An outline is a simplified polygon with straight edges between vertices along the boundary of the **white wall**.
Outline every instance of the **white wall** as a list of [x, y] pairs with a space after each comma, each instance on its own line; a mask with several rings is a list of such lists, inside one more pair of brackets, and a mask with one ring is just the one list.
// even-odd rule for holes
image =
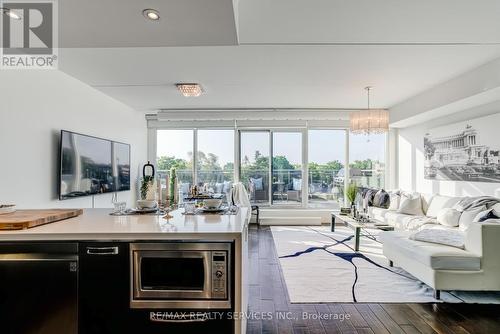
[[[131, 174], [132, 191], [119, 192], [119, 200], [127, 200], [129, 207], [135, 200], [137, 175], [139, 167], [146, 160], [147, 136], [146, 123], [144, 115], [90, 87], [60, 71], [46, 70], [39, 71], [29, 70], [2, 70], [0, 74], [0, 203], [14, 203], [23, 208], [49, 208], [62, 207], [87, 208], [92, 206], [92, 197], [59, 201], [57, 189], [58, 181], [58, 150], [60, 130], [64, 129], [131, 144]], [[111, 194], [95, 195], [95, 207], [112, 207]]]
[[493, 103], [464, 111], [428, 122], [407, 128], [399, 129], [397, 150], [398, 168], [398, 186], [400, 189], [416, 191], [426, 193], [438, 193], [451, 196], [468, 196], [491, 195], [500, 197], [500, 183], [441, 181], [429, 180], [424, 178], [424, 156], [423, 152], [424, 146], [423, 139], [426, 132], [432, 128], [496, 113], [500, 113], [500, 100]]

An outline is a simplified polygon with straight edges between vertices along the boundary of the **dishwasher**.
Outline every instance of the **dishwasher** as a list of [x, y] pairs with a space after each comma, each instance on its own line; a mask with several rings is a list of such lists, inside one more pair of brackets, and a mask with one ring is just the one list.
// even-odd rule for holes
[[78, 280], [77, 276], [78, 266], [78, 243], [19, 242], [17, 243], [0, 243], [0, 328], [2, 334], [68, 334], [77, 333], [77, 296]]

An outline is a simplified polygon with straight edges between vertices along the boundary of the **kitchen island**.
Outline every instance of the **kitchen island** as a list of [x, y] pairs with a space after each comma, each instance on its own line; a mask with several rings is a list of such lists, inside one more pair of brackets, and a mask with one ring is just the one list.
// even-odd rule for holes
[[[203, 254], [204, 273], [199, 275], [204, 282], [202, 286], [205, 291], [198, 296], [191, 292], [192, 303], [186, 309], [192, 308], [196, 312], [210, 309], [207, 305], [223, 305], [224, 293], [222, 287], [228, 285], [228, 294], [225, 302], [230, 304], [231, 326], [236, 334], [246, 333], [246, 322], [240, 313], [247, 311], [248, 223], [247, 209], [242, 207], [236, 215], [207, 214], [203, 215], [182, 215], [182, 209], [170, 212], [173, 217], [167, 220], [157, 215], [140, 215], [112, 216], [109, 209], [86, 209], [81, 216], [25, 230], [0, 232], [0, 257], [7, 261], [20, 260], [20, 256], [26, 256], [27, 250], [21, 250], [24, 244], [36, 257], [45, 252], [44, 248], [51, 249], [57, 246], [62, 250], [52, 257], [64, 259], [70, 262], [69, 269], [78, 272], [78, 299], [80, 303], [93, 293], [92, 289], [82, 292], [82, 287], [106, 281], [106, 277], [97, 275], [108, 271], [113, 274], [120, 272], [124, 278], [116, 277], [110, 281], [107, 289], [102, 289], [99, 296], [107, 293], [120, 284], [124, 285], [121, 295], [117, 296], [116, 300], [127, 301], [125, 313], [134, 308], [144, 308], [147, 303], [152, 304], [148, 321], [154, 321], [167, 324], [173, 321], [161, 314], [162, 308], [175, 309], [175, 305], [170, 300], [163, 304], [156, 300], [157, 305], [148, 301], [151, 287], [145, 287], [144, 291], [139, 291], [136, 286], [141, 279], [133, 269], [134, 265], [151, 277], [142, 277], [142, 285], [149, 279], [154, 284], [155, 280], [162, 279], [166, 282], [177, 274], [176, 268], [184, 268], [189, 262], [179, 263], [172, 261], [163, 263], [170, 271], [169, 276], [161, 277], [151, 274], [163, 264], [158, 261], [147, 268], [148, 262], [153, 258], [172, 259], [172, 254], [181, 254], [178, 259], [186, 258], [185, 254]], [[103, 261], [121, 253], [122, 264], [127, 266], [127, 270], [110, 269], [117, 263]], [[100, 267], [90, 267], [91, 262], [86, 258], [90, 256], [98, 259]], [[127, 314], [120, 315], [120, 305], [112, 312], [115, 317], [125, 319]], [[141, 292], [146, 296], [143, 300], [132, 302], [135, 291], [139, 297]], [[184, 277], [191, 285], [196, 286], [196, 274], [191, 277]], [[211, 292], [214, 303], [197, 301], [207, 297]], [[165, 258], [157, 254], [159, 250], [165, 252]], [[195, 269], [196, 255], [191, 262]], [[191, 296], [182, 291], [178, 294], [184, 296]], [[186, 328], [193, 319], [187, 319]], [[175, 326], [182, 328], [180, 320]], [[207, 259], [214, 262], [207, 265]], [[194, 318], [202, 323], [204, 319]], [[83, 318], [80, 313], [79, 322]]]

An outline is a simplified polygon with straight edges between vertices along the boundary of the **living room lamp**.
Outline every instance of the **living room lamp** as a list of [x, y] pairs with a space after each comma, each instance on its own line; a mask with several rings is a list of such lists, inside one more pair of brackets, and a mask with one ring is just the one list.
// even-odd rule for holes
[[389, 118], [388, 111], [383, 109], [370, 109], [370, 91], [373, 87], [369, 86], [364, 88], [367, 92], [367, 109], [354, 112], [350, 113], [350, 131], [355, 134], [378, 134], [387, 132], [389, 127]]

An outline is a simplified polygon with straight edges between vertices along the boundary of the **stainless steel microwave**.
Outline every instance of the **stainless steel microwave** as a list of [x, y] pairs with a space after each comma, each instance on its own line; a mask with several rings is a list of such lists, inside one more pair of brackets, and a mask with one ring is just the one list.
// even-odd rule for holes
[[232, 281], [231, 268], [231, 243], [219, 242], [161, 242], [157, 243], [130, 243], [131, 275], [131, 293], [130, 308], [155, 309], [163, 308], [180, 309], [231, 309], [231, 285]]

